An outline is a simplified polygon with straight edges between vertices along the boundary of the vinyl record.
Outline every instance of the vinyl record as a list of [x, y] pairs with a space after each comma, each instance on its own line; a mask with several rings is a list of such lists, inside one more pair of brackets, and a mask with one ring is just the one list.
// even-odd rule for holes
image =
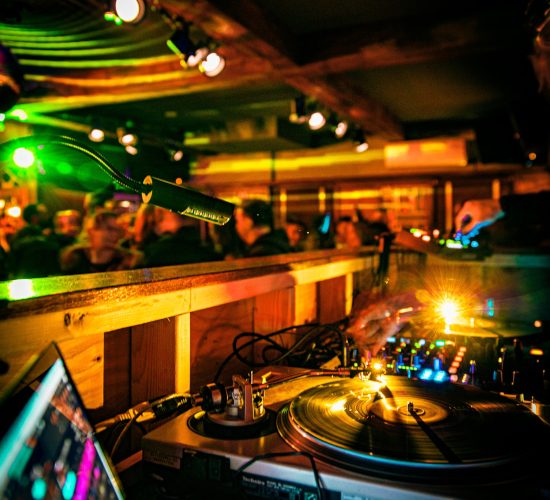
[[526, 467], [534, 452], [533, 447], [547, 439], [548, 427], [525, 408], [506, 399], [471, 386], [429, 383], [397, 377], [387, 377], [387, 384], [355, 379], [340, 380], [309, 389], [302, 393], [280, 412], [277, 423], [279, 433], [292, 447], [338, 466], [362, 472], [376, 472], [392, 477], [449, 481], [449, 475], [473, 474], [486, 481], [491, 471], [501, 474], [507, 469], [514, 470], [515, 477], [522, 472], [517, 467]]

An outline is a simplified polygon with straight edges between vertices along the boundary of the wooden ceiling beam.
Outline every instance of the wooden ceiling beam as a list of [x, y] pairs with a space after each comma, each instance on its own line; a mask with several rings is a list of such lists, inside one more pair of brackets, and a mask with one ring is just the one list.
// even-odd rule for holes
[[296, 50], [297, 43], [276, 27], [254, 3], [249, 0], [234, 0], [221, 2], [214, 0], [166, 0], [161, 3], [165, 9], [173, 15], [178, 15], [195, 24], [208, 35], [224, 44], [227, 50], [239, 52], [268, 63], [275, 75], [301, 92], [315, 98], [321, 103], [340, 115], [351, 119], [359, 126], [388, 139], [402, 139], [403, 135], [401, 124], [383, 105], [371, 99], [362, 92], [356, 93], [356, 89], [349, 88], [347, 94], [342, 94], [340, 89], [330, 81], [318, 75], [310, 75], [307, 69], [299, 65], [300, 53]]

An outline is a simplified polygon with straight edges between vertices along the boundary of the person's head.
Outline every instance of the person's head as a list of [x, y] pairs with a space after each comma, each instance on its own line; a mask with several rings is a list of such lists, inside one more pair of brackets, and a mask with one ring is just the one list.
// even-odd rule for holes
[[98, 250], [108, 248], [112, 248], [116, 247], [122, 235], [122, 230], [118, 223], [116, 213], [108, 211], [100, 211], [90, 216], [85, 223], [85, 228], [88, 238], [89, 246], [94, 249]]
[[344, 245], [349, 229], [352, 224], [351, 217], [347, 216], [343, 216], [338, 219], [335, 226], [335, 240], [337, 245]]
[[79, 211], [75, 210], [64, 210], [55, 212], [53, 223], [54, 221], [54, 229], [55, 233], [77, 238], [76, 237], [80, 234], [81, 228], [81, 215]]
[[47, 226], [49, 215], [47, 207], [41, 203], [36, 204], [30, 204], [26, 206], [23, 210], [22, 215], [23, 220], [28, 224], [43, 227]]
[[306, 235], [306, 227], [305, 223], [294, 216], [289, 215], [285, 224], [284, 227], [286, 233], [290, 244], [293, 247], [297, 247], [301, 241], [305, 239]]
[[239, 208], [238, 206], [235, 212], [235, 220], [237, 235], [248, 245], [253, 244], [258, 237], [271, 231], [273, 224], [273, 212], [270, 204], [262, 200], [253, 199], [245, 201]]

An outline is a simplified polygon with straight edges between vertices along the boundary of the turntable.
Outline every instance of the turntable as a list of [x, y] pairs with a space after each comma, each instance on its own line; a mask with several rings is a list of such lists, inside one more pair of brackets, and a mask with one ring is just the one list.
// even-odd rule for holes
[[[272, 370], [279, 382], [246, 383], [243, 379], [234, 380], [233, 388], [228, 391], [227, 406], [235, 405], [231, 391], [248, 392], [256, 412], [248, 412], [249, 425], [241, 425], [235, 410], [216, 412], [194, 408], [146, 435], [143, 441], [144, 460], [152, 472], [175, 492], [198, 490], [196, 498], [208, 498], [208, 488], [236, 485], [250, 496], [259, 498], [328, 499], [406, 498], [465, 498], [517, 494], [523, 497], [537, 497], [550, 492], [545, 476], [548, 469], [549, 426], [524, 407], [498, 395], [470, 386], [419, 381], [390, 375], [379, 380], [326, 376], [324, 372], [307, 373], [296, 369], [277, 367]], [[243, 409], [243, 402], [238, 396], [236, 405]], [[212, 387], [207, 398], [212, 403]]]

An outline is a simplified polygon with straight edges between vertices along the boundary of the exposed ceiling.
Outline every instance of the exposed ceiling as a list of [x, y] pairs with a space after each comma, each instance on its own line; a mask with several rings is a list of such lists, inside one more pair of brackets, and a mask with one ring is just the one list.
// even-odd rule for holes
[[[499, 161], [517, 161], [514, 150], [524, 154], [537, 147], [541, 158], [547, 159], [548, 109], [548, 48], [543, 54], [543, 69], [536, 76], [532, 65], [534, 29], [540, 19], [533, 19], [533, 9], [526, 15], [527, 1], [477, 0], [446, 2], [439, 0], [248, 0], [154, 0], [144, 20], [136, 25], [117, 26], [104, 20], [105, 2], [94, 0], [2, 0], [6, 5], [0, 29], [0, 40], [13, 51], [25, 73], [25, 88], [20, 102], [28, 112], [88, 125], [96, 118], [113, 128], [130, 120], [148, 137], [181, 141], [185, 135], [187, 144], [205, 152], [237, 152], [317, 147], [335, 140], [329, 130], [314, 133], [288, 121], [292, 100], [301, 94], [383, 141], [453, 135], [476, 136], [490, 145], [515, 143]], [[194, 25], [194, 35], [206, 34], [218, 43], [228, 65], [220, 76], [211, 79], [194, 70], [184, 70], [165, 43], [173, 31], [166, 21], [166, 15], [183, 18]]]

